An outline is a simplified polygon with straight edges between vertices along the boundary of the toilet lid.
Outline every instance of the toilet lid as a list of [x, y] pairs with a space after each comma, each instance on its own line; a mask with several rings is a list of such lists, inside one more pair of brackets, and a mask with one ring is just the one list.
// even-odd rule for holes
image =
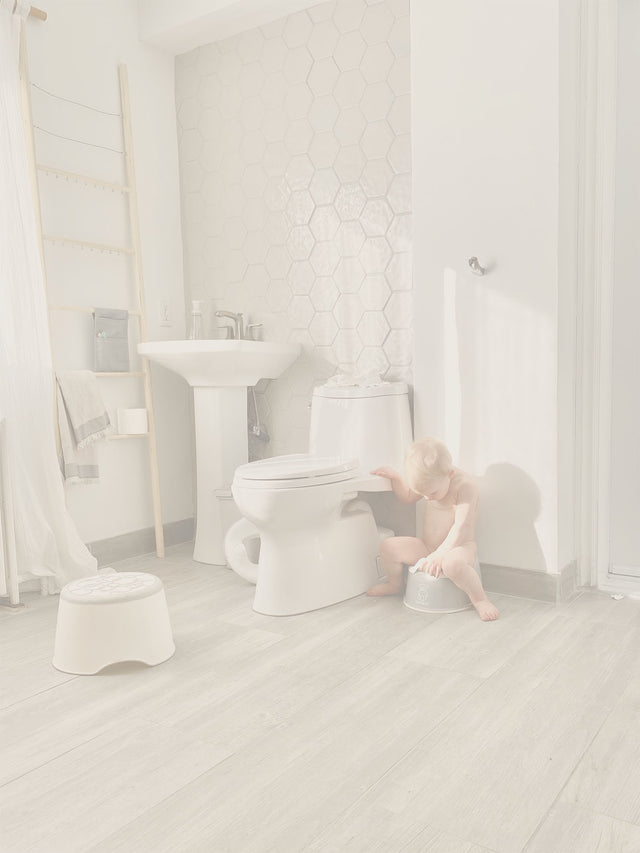
[[317, 457], [307, 454], [292, 454], [258, 461], [239, 466], [236, 470], [234, 479], [256, 488], [268, 488], [305, 486], [339, 482], [354, 478], [358, 472], [358, 461], [354, 459], [345, 459], [338, 457]]

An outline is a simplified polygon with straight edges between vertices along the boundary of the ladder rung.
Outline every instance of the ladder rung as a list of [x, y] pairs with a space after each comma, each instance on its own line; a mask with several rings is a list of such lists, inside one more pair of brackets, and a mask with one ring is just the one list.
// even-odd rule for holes
[[134, 255], [134, 249], [113, 246], [76, 239], [62, 238], [64, 237], [42, 234], [43, 240], [50, 242], [85, 247], [91, 249], [129, 255]]
[[90, 176], [59, 169], [43, 164], [36, 164], [38, 170], [48, 174], [60, 176], [84, 183], [111, 190], [126, 193], [130, 193], [130, 187], [118, 183], [106, 181]]
[[146, 433], [126, 434], [115, 434], [106, 436], [106, 440], [110, 441], [117, 440], [132, 438], [148, 438], [150, 433]]
[[114, 377], [142, 377], [145, 375], [143, 371], [134, 372], [96, 372], [94, 376], [101, 377], [105, 377], [109, 378]]
[[[84, 306], [74, 306], [52, 305], [47, 306], [51, 312], [52, 310], [63, 311], [68, 311], [94, 314], [95, 308]], [[141, 312], [137, 311], [127, 310], [129, 315], [135, 318], [141, 318]]]

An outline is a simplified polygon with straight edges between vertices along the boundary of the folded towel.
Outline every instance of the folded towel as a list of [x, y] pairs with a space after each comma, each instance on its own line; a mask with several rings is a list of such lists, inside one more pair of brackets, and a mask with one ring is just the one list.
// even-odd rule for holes
[[95, 372], [129, 372], [128, 314], [126, 310], [102, 308], [94, 308], [95, 352]]
[[61, 467], [66, 482], [97, 482], [99, 471], [94, 444], [111, 431], [110, 420], [99, 392], [96, 377], [91, 371], [61, 371], [57, 375], [58, 420], [62, 450]]

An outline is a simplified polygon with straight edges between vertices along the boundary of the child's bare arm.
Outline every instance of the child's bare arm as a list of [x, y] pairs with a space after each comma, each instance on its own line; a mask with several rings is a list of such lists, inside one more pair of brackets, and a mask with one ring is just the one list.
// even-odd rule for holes
[[371, 474], [390, 479], [393, 491], [400, 501], [404, 503], [414, 503], [420, 500], [423, 496], [411, 490], [405, 482], [402, 476], [393, 468], [384, 466], [371, 471]]
[[475, 485], [471, 482], [465, 482], [460, 486], [455, 507], [454, 522], [447, 536], [437, 549], [437, 553], [441, 555], [460, 545], [473, 541], [475, 537], [475, 525], [477, 510], [478, 493]]

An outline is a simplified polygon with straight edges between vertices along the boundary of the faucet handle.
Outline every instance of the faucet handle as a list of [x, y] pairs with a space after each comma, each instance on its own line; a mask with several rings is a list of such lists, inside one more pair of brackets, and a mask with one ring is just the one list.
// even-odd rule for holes
[[258, 340], [255, 333], [255, 330], [262, 328], [263, 324], [261, 323], [251, 323], [253, 324], [248, 324], [246, 328], [246, 332], [247, 340]]

